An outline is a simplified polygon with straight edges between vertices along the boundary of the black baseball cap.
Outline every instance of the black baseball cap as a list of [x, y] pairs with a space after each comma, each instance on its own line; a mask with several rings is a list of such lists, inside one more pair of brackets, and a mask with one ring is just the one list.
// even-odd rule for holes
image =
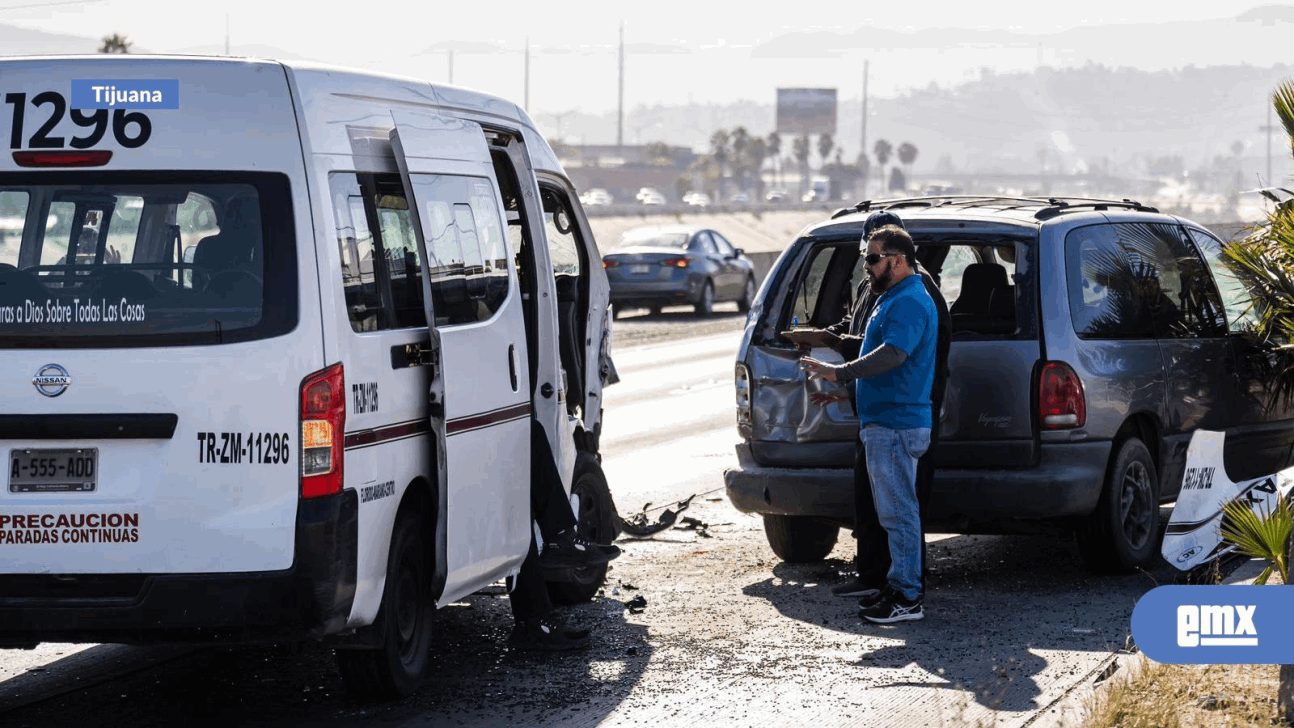
[[881, 227], [889, 225], [893, 225], [902, 229], [906, 229], [900, 217], [894, 213], [887, 211], [877, 211], [870, 214], [866, 219], [864, 225], [863, 236], [864, 241], [870, 236], [873, 231]]

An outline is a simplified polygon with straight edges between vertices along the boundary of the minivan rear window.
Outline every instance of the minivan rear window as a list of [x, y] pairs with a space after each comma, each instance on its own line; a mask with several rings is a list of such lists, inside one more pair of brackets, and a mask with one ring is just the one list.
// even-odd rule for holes
[[272, 173], [61, 173], [0, 175], [0, 347], [51, 348], [189, 345], [235, 342], [275, 336], [293, 329], [297, 319], [296, 258], [291, 199], [287, 177]]

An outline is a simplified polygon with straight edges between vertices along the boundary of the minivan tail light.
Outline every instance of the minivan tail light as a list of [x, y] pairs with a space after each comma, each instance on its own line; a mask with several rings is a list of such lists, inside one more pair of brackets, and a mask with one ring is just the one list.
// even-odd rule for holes
[[1081, 381], [1075, 372], [1068, 364], [1061, 362], [1045, 362], [1040, 373], [1039, 392], [1040, 422], [1043, 429], [1053, 430], [1078, 428], [1085, 426], [1086, 412], [1085, 395]]
[[735, 366], [735, 383], [737, 424], [739, 435], [746, 439], [751, 439], [753, 435], [753, 426], [750, 370], [744, 363], [738, 362]]
[[604, 268], [610, 268], [618, 266], [618, 261], [611, 259], [604, 259], [603, 262]]
[[308, 376], [303, 380], [300, 390], [301, 498], [313, 498], [339, 493], [343, 485], [343, 463], [346, 407], [343, 365], [339, 363]]
[[686, 258], [669, 258], [660, 261], [660, 265], [668, 267], [687, 268], [689, 265], [689, 260]]

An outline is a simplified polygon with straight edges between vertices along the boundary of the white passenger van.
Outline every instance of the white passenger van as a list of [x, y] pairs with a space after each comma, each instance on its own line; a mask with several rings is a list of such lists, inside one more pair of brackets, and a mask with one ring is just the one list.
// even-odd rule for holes
[[[427, 661], [432, 610], [518, 572], [531, 540], [530, 489], [534, 478], [561, 478], [586, 537], [609, 544], [618, 520], [598, 462], [602, 386], [613, 373], [607, 349], [608, 285], [574, 189], [526, 113], [504, 99], [414, 80], [324, 67], [256, 60], [101, 56], [0, 60], [0, 138], [10, 146], [0, 162], [0, 346], [0, 448], [8, 471], [0, 502], [0, 647], [41, 642], [274, 641], [322, 637], [335, 644], [347, 680], [391, 696], [413, 691]], [[605, 565], [552, 588], [560, 601], [588, 599], [605, 579]]]

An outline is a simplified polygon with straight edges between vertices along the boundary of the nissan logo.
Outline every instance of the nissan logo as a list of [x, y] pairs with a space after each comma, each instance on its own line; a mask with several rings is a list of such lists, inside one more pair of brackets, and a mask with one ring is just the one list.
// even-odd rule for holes
[[57, 364], [50, 363], [42, 367], [32, 379], [32, 383], [40, 393], [48, 397], [56, 397], [64, 393], [72, 382], [72, 379], [65, 368]]

